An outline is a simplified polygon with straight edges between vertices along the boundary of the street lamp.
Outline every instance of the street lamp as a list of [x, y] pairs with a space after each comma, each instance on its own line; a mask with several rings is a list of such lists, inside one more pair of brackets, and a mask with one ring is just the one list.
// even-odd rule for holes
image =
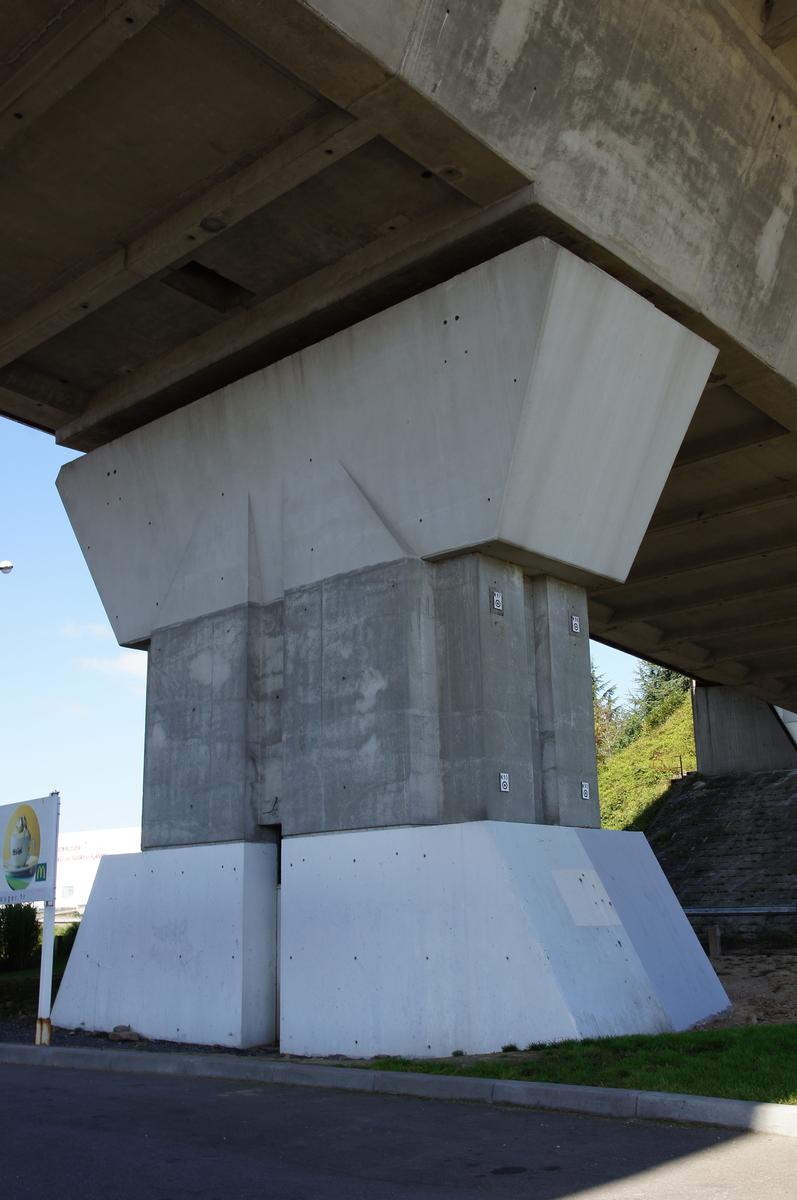
[[13, 568], [13, 563], [8, 560], [0, 561], [0, 570], [3, 574], [7, 574], [11, 572]]

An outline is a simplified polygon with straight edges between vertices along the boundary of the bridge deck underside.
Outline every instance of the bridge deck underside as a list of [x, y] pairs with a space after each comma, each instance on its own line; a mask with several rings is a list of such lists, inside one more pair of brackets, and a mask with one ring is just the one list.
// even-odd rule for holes
[[793, 388], [756, 358], [587, 236], [567, 226], [539, 201], [529, 178], [299, 3], [283, 0], [262, 7], [225, 0], [74, 0], [39, 0], [19, 8], [0, 33], [0, 207], [4, 249], [0, 266], [0, 413], [50, 432], [76, 449], [92, 448], [530, 237], [544, 233], [605, 268], [720, 347], [720, 356], [626, 584], [597, 583], [590, 591], [592, 633], [603, 640], [711, 680], [736, 685], [797, 709], [797, 441]]

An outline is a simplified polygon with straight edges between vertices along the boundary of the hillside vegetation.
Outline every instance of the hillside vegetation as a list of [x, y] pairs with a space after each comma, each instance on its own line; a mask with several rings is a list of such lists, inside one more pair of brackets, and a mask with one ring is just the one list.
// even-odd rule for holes
[[669, 788], [672, 778], [696, 769], [691, 700], [688, 680], [674, 672], [644, 664], [640, 669], [635, 692], [629, 709], [623, 710], [616, 706], [612, 692], [596, 676], [594, 686], [599, 791], [603, 826], [612, 829], [645, 829], [656, 808], [656, 803]]

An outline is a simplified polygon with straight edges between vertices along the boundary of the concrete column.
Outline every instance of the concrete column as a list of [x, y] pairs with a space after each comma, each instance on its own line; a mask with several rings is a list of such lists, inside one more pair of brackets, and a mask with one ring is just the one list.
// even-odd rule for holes
[[537, 783], [539, 748], [534, 716], [534, 641], [527, 620], [522, 569], [479, 555], [467, 555], [438, 565], [435, 569], [442, 819], [450, 821], [493, 819], [532, 822], [541, 820]]
[[287, 593], [284, 602], [284, 680], [282, 692], [282, 791], [268, 796], [263, 820], [279, 820], [283, 834], [436, 821], [440, 811], [439, 746], [437, 719], [434, 596], [434, 570], [415, 560], [400, 561], [336, 577]]
[[783, 722], [768, 703], [733, 688], [698, 684], [693, 690], [693, 713], [697, 767], [698, 771], [707, 775], [716, 775], [797, 768], [797, 749]]
[[142, 847], [146, 848], [220, 842], [268, 840], [271, 836], [259, 822], [265, 797], [278, 783], [271, 778], [278, 766], [281, 734], [278, 705], [282, 673], [282, 605], [247, 604], [152, 632], [149, 654], [142, 819]]
[[539, 577], [529, 581], [528, 594], [533, 620], [537, 715], [541, 761], [539, 796], [543, 821], [548, 824], [579, 826], [600, 826], [590, 664], [587, 604], [584, 589], [547, 577]]
[[526, 579], [521, 568], [476, 553], [435, 564], [408, 559], [337, 577], [289, 592], [281, 604], [245, 605], [154, 632], [151, 641], [143, 806], [144, 848], [269, 838], [275, 825], [286, 835], [348, 829], [489, 819], [589, 826], [599, 824], [585, 596], [581, 588], [548, 578]]

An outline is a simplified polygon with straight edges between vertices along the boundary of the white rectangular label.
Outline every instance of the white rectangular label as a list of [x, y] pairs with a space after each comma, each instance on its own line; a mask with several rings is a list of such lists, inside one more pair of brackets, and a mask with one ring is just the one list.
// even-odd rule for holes
[[582, 799], [586, 800], [590, 799], [590, 785], [588, 781], [581, 781], [581, 795]]
[[571, 617], [571, 632], [575, 634], [580, 634], [581, 630], [580, 619], [578, 615], [573, 614]]
[[510, 787], [510, 777], [508, 772], [501, 772], [499, 775], [500, 788], [501, 792], [509, 793]]

